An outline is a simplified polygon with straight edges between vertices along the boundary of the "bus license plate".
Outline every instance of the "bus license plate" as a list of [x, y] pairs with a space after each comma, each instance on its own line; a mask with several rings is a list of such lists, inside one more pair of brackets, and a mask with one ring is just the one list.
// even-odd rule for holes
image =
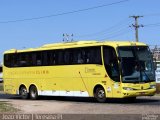
[[140, 95], [145, 95], [145, 92], [140, 92]]

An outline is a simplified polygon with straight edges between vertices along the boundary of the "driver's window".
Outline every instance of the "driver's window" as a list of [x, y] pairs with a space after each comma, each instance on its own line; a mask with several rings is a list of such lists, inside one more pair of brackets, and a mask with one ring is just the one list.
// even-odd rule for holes
[[115, 50], [113, 49], [115, 48], [105, 46], [103, 51], [104, 57], [104, 63], [106, 70], [108, 74], [111, 79], [117, 82], [121, 81], [120, 80], [119, 72], [118, 61]]

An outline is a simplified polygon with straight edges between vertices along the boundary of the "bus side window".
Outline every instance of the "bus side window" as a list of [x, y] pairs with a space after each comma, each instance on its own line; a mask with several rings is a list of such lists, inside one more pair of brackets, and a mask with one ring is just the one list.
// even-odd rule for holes
[[70, 50], [64, 50], [64, 63], [65, 65], [69, 65], [71, 62], [70, 58], [71, 60]]
[[44, 66], [48, 66], [55, 65], [54, 51], [53, 50], [51, 51], [44, 51], [42, 52], [43, 60], [43, 64]]
[[13, 54], [11, 60], [12, 58], [12, 63], [10, 64], [14, 67], [17, 67], [18, 65], [18, 55]]
[[42, 51], [43, 62], [43, 66], [45, 66], [49, 65], [49, 60], [48, 56], [49, 52], [48, 51], [44, 51], [43, 53]]
[[85, 60], [87, 64], [102, 64], [101, 55], [101, 47], [90, 47], [86, 49], [85, 50]]
[[104, 49], [104, 54], [103, 52], [104, 56], [104, 64], [107, 72], [111, 79], [117, 82], [121, 81], [120, 80], [119, 72], [118, 61], [116, 56], [116, 52], [115, 52], [114, 48], [105, 46]]
[[40, 52], [34, 52], [31, 54], [32, 64], [31, 62], [32, 66], [38, 66], [42, 65], [42, 53]]
[[[18, 63], [18, 67], [19, 66], [23, 67], [27, 65], [26, 56], [27, 55], [23, 53], [19, 53], [21, 54], [18, 54], [18, 58], [20, 59], [17, 59]], [[16, 62], [15, 65], [16, 67]], [[16, 57], [15, 55], [14, 57]]]
[[32, 58], [31, 60], [32, 56], [31, 58], [31, 53], [29, 52], [25, 54], [25, 58], [26, 64], [25, 66], [32, 66]]
[[64, 54], [62, 50], [56, 50], [55, 53], [55, 61], [56, 65], [64, 65]]
[[79, 53], [77, 55], [77, 63], [80, 64], [84, 63], [84, 61], [82, 57], [82, 55], [83, 54]]
[[32, 66], [36, 66], [36, 53], [34, 51], [31, 56], [32, 56]]
[[7, 67], [12, 67], [12, 64], [11, 64], [13, 60], [11, 58], [11, 54], [5, 54], [4, 57], [4, 65]]
[[76, 49], [71, 49], [70, 58], [71, 56], [71, 64], [83, 64], [84, 62], [82, 54], [82, 50], [79, 48], [74, 48]]
[[42, 65], [42, 56], [41, 52], [37, 52], [36, 55], [36, 65], [38, 66]]

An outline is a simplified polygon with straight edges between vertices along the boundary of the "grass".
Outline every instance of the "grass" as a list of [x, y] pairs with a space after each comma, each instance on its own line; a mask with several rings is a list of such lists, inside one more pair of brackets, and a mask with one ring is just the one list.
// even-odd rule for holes
[[11, 113], [14, 113], [19, 111], [19, 109], [18, 108], [14, 108], [13, 105], [4, 101], [0, 101], [0, 112], [7, 113], [5, 112], [9, 113], [7, 112]]
[[[20, 109], [13, 107], [13, 105], [9, 103], [8, 103], [5, 101], [0, 101], [0, 113], [14, 113], [20, 111]], [[3, 91], [3, 83], [0, 83], [0, 91]]]

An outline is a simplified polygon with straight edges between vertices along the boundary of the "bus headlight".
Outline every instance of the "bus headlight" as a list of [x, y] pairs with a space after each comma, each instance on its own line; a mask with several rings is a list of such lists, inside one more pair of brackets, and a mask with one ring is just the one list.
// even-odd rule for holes
[[155, 89], [156, 87], [156, 85], [150, 85], [150, 89]]
[[133, 90], [133, 88], [127, 87], [123, 87], [124, 90]]

